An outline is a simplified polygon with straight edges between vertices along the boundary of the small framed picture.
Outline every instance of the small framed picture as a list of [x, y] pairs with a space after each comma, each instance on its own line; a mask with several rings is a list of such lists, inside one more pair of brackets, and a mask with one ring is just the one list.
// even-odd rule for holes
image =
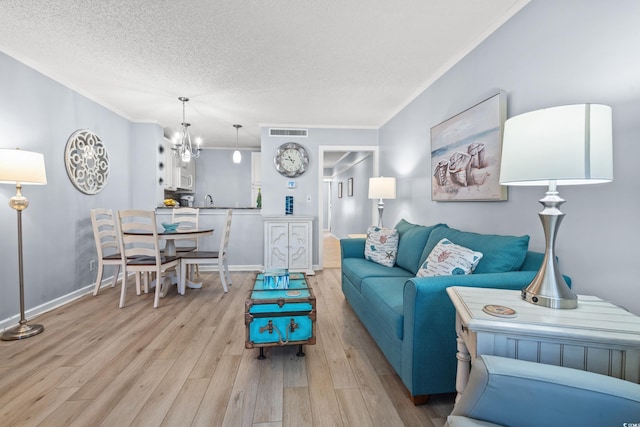
[[338, 185], [338, 198], [342, 198], [343, 196], [343, 186], [342, 182], [339, 182]]
[[352, 195], [353, 197], [353, 177], [352, 177], [348, 179], [347, 184], [347, 195], [351, 197]]

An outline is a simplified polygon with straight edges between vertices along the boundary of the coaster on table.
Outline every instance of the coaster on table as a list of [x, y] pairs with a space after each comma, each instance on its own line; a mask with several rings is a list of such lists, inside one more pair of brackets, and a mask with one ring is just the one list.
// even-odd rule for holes
[[511, 308], [504, 306], [491, 304], [493, 305], [486, 305], [483, 307], [483, 311], [488, 314], [499, 317], [511, 318], [518, 316], [515, 310]]
[[301, 294], [301, 292], [296, 290], [290, 290], [292, 291], [287, 291], [286, 294], [288, 296], [300, 296]]

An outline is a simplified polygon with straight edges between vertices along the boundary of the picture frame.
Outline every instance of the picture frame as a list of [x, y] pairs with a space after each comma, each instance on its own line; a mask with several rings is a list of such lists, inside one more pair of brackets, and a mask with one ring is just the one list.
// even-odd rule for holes
[[507, 201], [507, 187], [500, 185], [499, 181], [503, 130], [506, 119], [506, 92], [501, 91], [431, 128], [431, 167], [432, 201]]
[[343, 196], [343, 184], [344, 183], [340, 182], [338, 184], [338, 198], [342, 198]]
[[353, 195], [353, 177], [352, 177], [347, 180], [347, 196], [352, 197]]

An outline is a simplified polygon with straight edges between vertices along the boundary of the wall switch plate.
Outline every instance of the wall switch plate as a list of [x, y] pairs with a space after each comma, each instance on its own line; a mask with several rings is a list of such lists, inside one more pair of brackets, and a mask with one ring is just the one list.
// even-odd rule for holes
[[94, 271], [96, 268], [96, 260], [90, 260], [90, 264], [89, 265], [90, 271]]

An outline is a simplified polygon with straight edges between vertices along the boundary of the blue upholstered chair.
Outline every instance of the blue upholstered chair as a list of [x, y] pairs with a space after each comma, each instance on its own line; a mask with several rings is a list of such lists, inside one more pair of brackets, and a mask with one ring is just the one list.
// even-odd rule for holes
[[456, 404], [445, 425], [449, 427], [494, 426], [534, 427], [545, 426], [568, 426], [593, 427], [636, 425], [640, 424], [640, 385], [627, 381], [599, 374], [574, 369], [494, 356], [483, 355], [477, 358], [473, 363], [469, 381], [460, 400]]

